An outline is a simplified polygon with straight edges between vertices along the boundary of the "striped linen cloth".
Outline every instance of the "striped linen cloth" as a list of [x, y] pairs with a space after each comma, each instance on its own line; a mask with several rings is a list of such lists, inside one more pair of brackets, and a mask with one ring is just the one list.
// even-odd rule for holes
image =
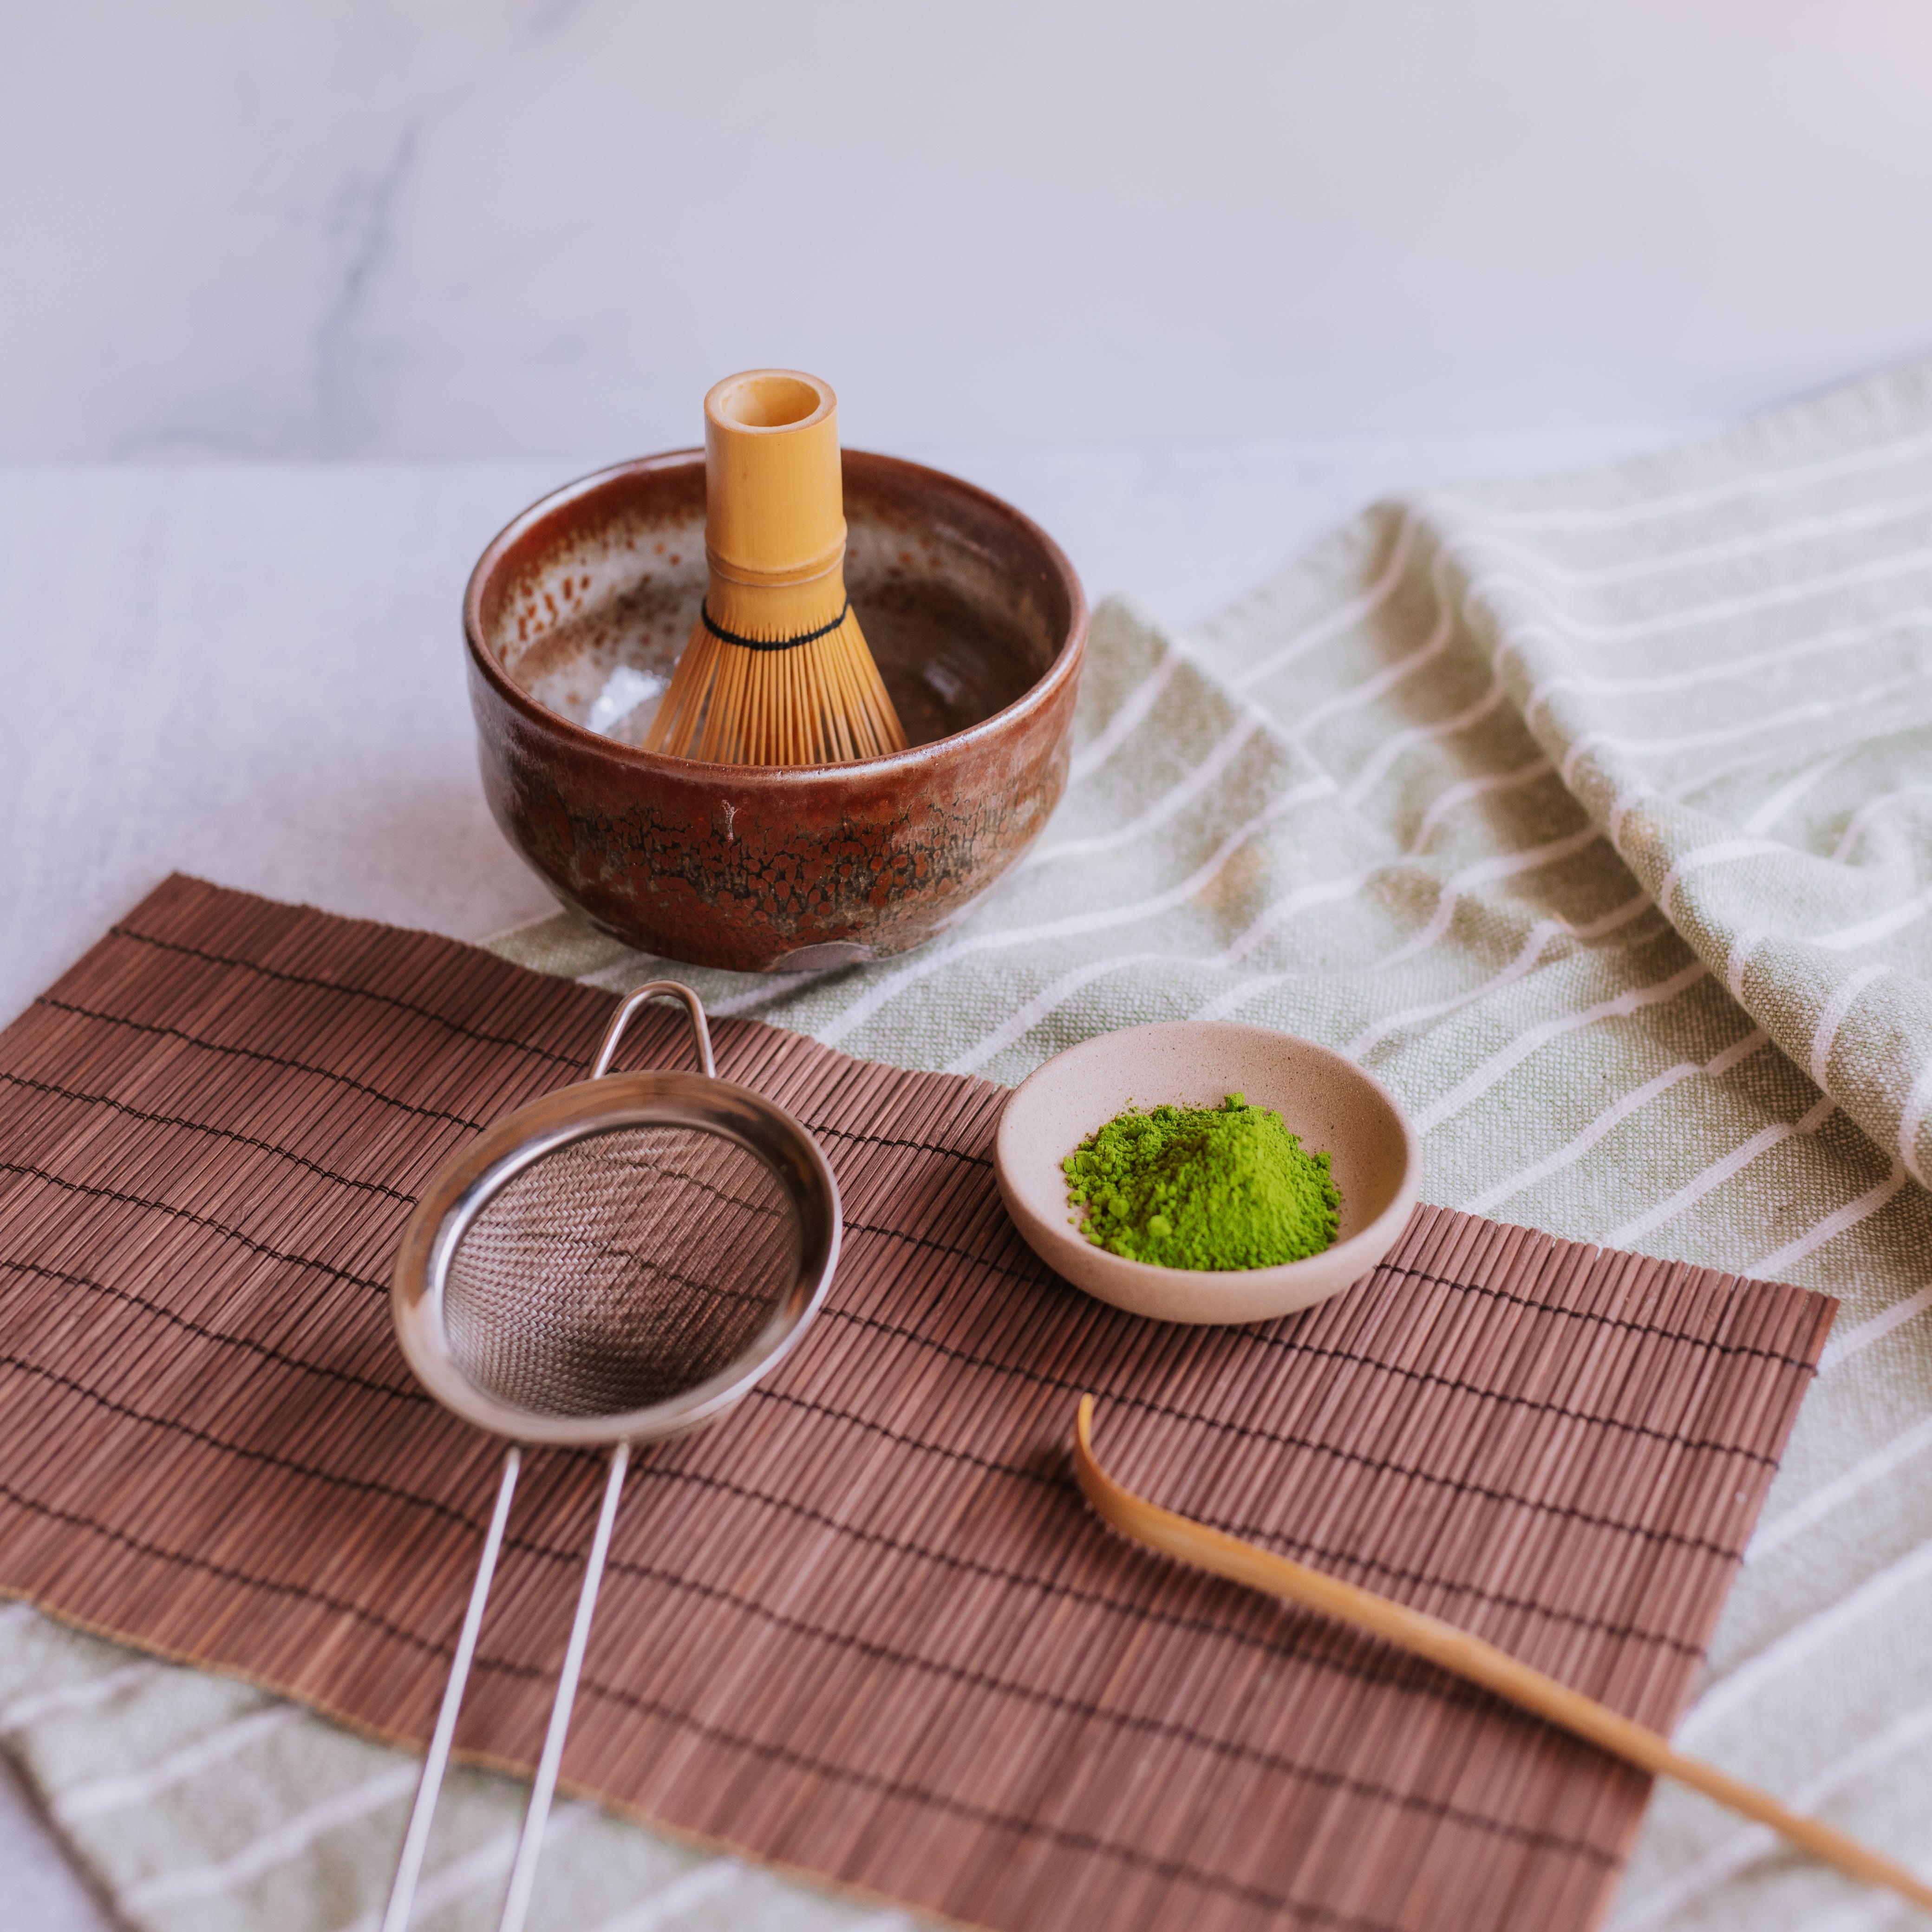
[[[864, 1056], [1010, 1079], [1102, 1028], [1184, 1016], [1258, 1021], [1338, 1046], [1400, 1094], [1425, 1138], [1424, 1197], [1576, 1237], [1828, 1288], [1846, 1304], [1678, 1742], [1932, 1871], [1932, 1266], [1925, 1181], [1932, 1144], [1932, 366], [1868, 382], [1699, 446], [1588, 474], [1442, 491], [1370, 511], [1258, 594], [1186, 638], [1162, 637], [1118, 603], [1097, 614], [1070, 792], [1036, 851], [963, 928], [904, 959], [832, 974], [764, 980], [679, 968], [716, 1011], [754, 1014]], [[0, 1732], [128, 1922], [152, 1928], [374, 1927], [414, 1774], [412, 1763], [247, 1688], [150, 1663], [18, 1610], [0, 1612]], [[1905, 1922], [1906, 1909], [1782, 1852], [1766, 1834], [1669, 1786], [1659, 1790], [1612, 1918], [1616, 1931], [1777, 1926], [1840, 1932]], [[562, 1814], [533, 1924], [589, 1928], [898, 1925], [905, 1920], [665, 1842], [580, 1805]], [[446, 1797], [420, 1922], [436, 1929], [493, 1924], [518, 1794], [500, 1780], [466, 1772]], [[561, 915], [499, 944], [525, 963], [619, 986], [659, 970]]]

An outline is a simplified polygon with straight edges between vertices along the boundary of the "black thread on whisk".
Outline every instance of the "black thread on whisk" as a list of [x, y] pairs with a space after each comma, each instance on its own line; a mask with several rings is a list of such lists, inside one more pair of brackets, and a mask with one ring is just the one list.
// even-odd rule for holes
[[794, 637], [771, 640], [760, 640], [743, 636], [723, 628], [710, 616], [707, 602], [700, 602], [700, 617], [706, 629], [719, 640], [756, 651], [782, 651], [796, 647], [836, 632], [844, 623], [850, 608], [849, 596], [835, 618], [817, 628]]

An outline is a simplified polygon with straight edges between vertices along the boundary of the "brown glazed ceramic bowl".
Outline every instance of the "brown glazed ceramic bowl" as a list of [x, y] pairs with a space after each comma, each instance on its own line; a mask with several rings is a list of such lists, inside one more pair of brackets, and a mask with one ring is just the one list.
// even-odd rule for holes
[[487, 800], [506, 836], [565, 902], [626, 943], [677, 961], [741, 970], [790, 971], [854, 963], [905, 951], [954, 922], [1011, 866], [1042, 828], [1064, 789], [1088, 614], [1079, 581], [1061, 550], [1028, 518], [986, 491], [914, 464], [849, 450], [843, 456], [850, 598], [912, 743], [907, 752], [843, 766], [797, 769], [715, 765], [647, 752], [637, 743], [697, 616], [706, 582], [704, 455], [692, 449], [630, 461], [572, 484], [527, 509], [491, 542], [472, 573], [464, 604], [470, 683]]

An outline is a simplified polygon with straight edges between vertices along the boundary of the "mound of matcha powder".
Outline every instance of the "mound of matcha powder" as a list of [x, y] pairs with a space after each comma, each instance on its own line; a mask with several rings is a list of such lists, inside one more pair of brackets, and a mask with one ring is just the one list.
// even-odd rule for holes
[[1220, 1108], [1190, 1109], [1162, 1105], [1144, 1113], [1130, 1108], [1100, 1129], [1063, 1161], [1070, 1206], [1088, 1210], [1080, 1231], [1094, 1244], [1127, 1258], [1177, 1268], [1221, 1271], [1273, 1266], [1323, 1251], [1336, 1239], [1340, 1201], [1327, 1152], [1307, 1153], [1275, 1111], [1250, 1106], [1239, 1094], [1227, 1095]]

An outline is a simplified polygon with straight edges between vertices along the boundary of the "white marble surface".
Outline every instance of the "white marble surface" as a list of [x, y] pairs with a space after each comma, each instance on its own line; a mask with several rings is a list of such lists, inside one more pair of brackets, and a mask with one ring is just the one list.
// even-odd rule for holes
[[791, 362], [834, 381], [854, 443], [1442, 435], [1575, 429], [1734, 412], [1932, 346], [1930, 12], [1918, 0], [1631, 0], [1594, 8], [1537, 1], [991, 0], [945, 9], [878, 0], [728, 0], [699, 7], [602, 0], [66, 0], [7, 9], [0, 112], [0, 460], [184, 453], [482, 459], [661, 447], [689, 440], [704, 387], [734, 367]]

